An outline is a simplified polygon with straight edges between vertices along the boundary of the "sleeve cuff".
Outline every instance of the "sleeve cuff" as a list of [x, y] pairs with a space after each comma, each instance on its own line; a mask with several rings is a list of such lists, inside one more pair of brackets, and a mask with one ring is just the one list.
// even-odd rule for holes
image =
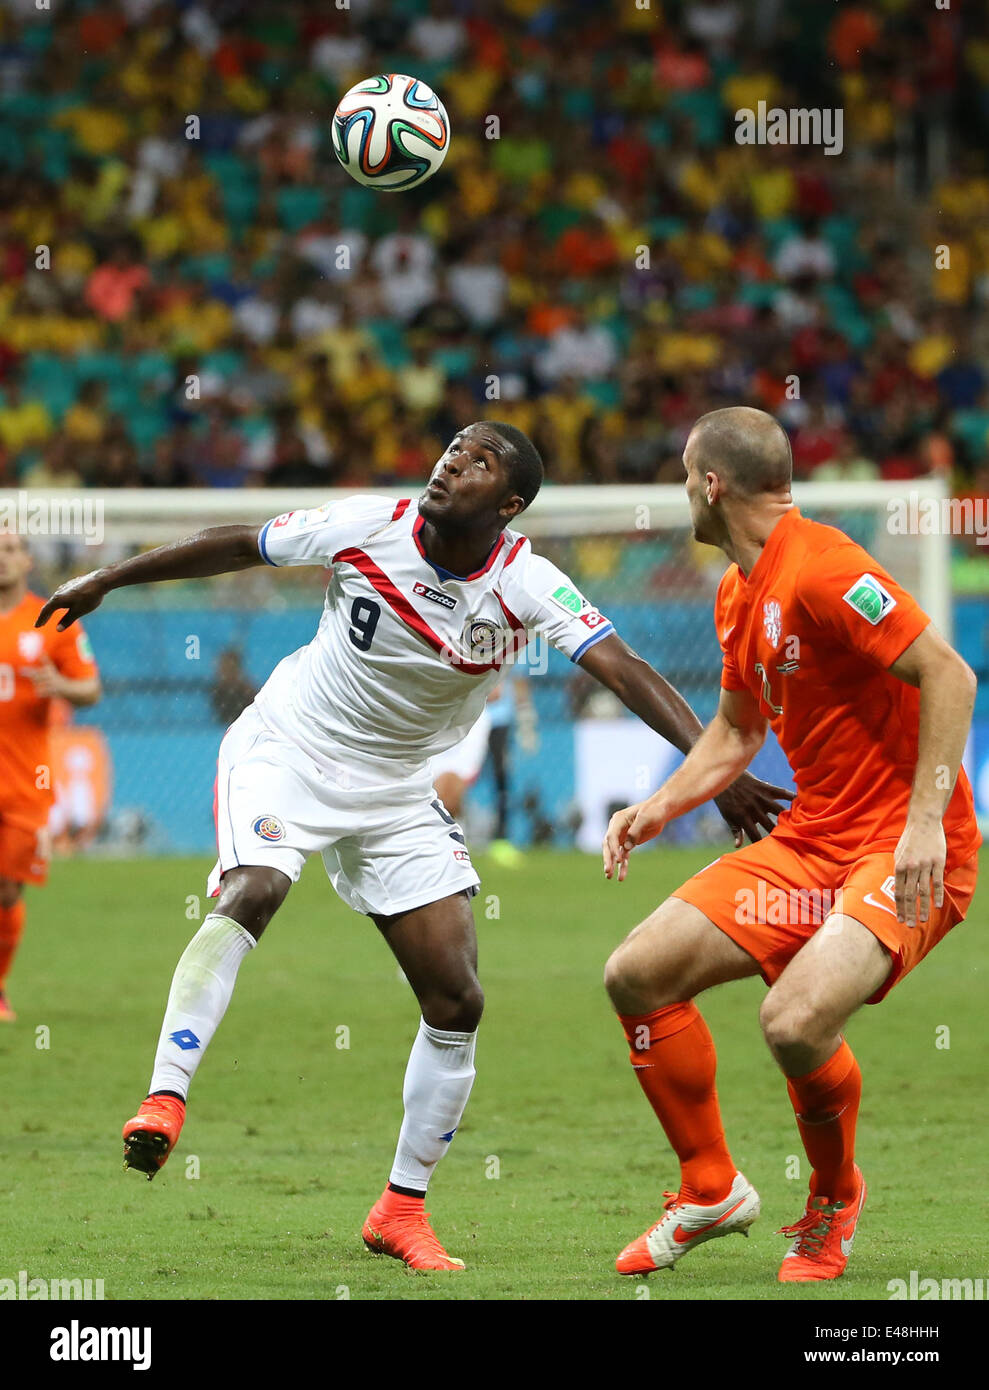
[[267, 551], [266, 544], [266, 535], [272, 523], [270, 519], [263, 527], [259, 533], [258, 538], [258, 546], [260, 554], [265, 563], [276, 568], [277, 566], [276, 562], [271, 559]]
[[605, 627], [591, 636], [571, 655], [570, 659], [572, 663], [578, 663], [581, 656], [594, 645], [605, 637], [612, 634], [615, 630], [613, 624], [608, 623]]

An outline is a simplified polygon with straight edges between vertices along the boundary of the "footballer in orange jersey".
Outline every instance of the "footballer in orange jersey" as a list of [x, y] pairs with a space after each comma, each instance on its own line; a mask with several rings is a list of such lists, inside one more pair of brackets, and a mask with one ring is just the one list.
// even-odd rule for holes
[[693, 997], [713, 985], [760, 973], [769, 986], [759, 1015], [765, 1039], [784, 1076], [812, 1173], [804, 1215], [781, 1231], [792, 1239], [779, 1271], [781, 1283], [834, 1279], [844, 1271], [867, 1190], [853, 1151], [862, 1077], [842, 1030], [861, 1005], [878, 1003], [966, 914], [975, 889], [980, 838], [969, 783], [961, 764], [975, 697], [975, 676], [909, 595], [869, 554], [840, 531], [804, 518], [792, 503], [790, 442], [774, 418], [758, 410], [736, 408], [711, 412], [696, 422], [685, 447], [686, 486], [696, 540], [719, 546], [732, 561], [716, 594], [715, 619], [723, 656], [719, 711], [678, 769], [650, 799], [614, 814], [603, 847], [605, 874], [624, 880], [632, 850], [736, 778], [762, 745], [769, 724], [790, 762], [798, 790], [766, 838], [718, 859], [685, 883], [627, 938], [607, 962], [606, 985], [631, 1047], [632, 1064], [680, 1162], [680, 1183], [657, 1222], [618, 1256], [618, 1271], [631, 1274], [672, 1266], [685, 1252], [714, 1237], [747, 1229], [760, 1213], [758, 1193], [736, 1168], [725, 1141], [716, 1092], [714, 1045]]
[[27, 590], [31, 558], [22, 538], [12, 531], [0, 531], [0, 764], [4, 772], [0, 788], [0, 1022], [15, 1018], [5, 995], [6, 980], [22, 933], [25, 917], [24, 884], [44, 884], [48, 865], [48, 821], [52, 800], [48, 733], [54, 699], [61, 698], [76, 706], [93, 704], [101, 697], [99, 675], [83, 631], [36, 630], [34, 622], [45, 601]]

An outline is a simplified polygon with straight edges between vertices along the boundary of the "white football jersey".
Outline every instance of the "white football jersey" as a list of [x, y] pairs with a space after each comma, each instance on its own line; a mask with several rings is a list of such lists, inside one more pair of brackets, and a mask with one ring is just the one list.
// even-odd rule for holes
[[614, 629], [553, 563], [533, 553], [528, 538], [505, 529], [482, 568], [468, 576], [456, 576], [428, 561], [420, 538], [424, 522], [411, 498], [395, 503], [378, 497], [357, 495], [310, 510], [293, 511], [268, 521], [259, 533], [260, 556], [270, 565], [317, 565], [332, 568], [319, 627], [312, 641], [280, 662], [255, 700], [264, 720], [318, 757], [336, 763], [345, 755], [383, 766], [390, 778], [410, 772], [464, 737], [478, 718], [506, 663], [539, 634], [574, 662]]

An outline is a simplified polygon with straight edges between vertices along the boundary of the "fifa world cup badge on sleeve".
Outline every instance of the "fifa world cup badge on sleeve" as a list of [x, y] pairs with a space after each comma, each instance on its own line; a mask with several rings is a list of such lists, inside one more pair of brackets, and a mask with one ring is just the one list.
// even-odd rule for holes
[[548, 594], [548, 599], [565, 612], [573, 616], [579, 616], [590, 606], [587, 601], [578, 591], [567, 585], [561, 585]]
[[896, 604], [896, 600], [880, 582], [872, 574], [864, 573], [843, 596], [843, 601], [860, 613], [872, 625], [877, 625]]

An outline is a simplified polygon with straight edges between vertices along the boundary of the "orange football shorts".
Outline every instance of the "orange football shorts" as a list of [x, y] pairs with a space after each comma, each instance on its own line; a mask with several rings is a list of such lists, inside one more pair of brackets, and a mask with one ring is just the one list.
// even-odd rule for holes
[[51, 851], [47, 825], [48, 809], [47, 804], [44, 808], [44, 820], [39, 824], [37, 817], [0, 810], [0, 877], [23, 883], [29, 883], [40, 886], [46, 882]]
[[770, 985], [831, 913], [845, 913], [860, 922], [888, 948], [894, 961], [888, 978], [868, 1003], [877, 1003], [967, 914], [977, 882], [977, 855], [945, 875], [943, 906], [935, 908], [932, 895], [928, 921], [911, 927], [897, 920], [894, 892], [894, 856], [891, 850], [868, 852], [852, 864], [835, 862], [816, 844], [779, 839], [772, 835], [737, 851], [725, 854], [685, 882], [672, 896], [694, 905], [753, 958]]

